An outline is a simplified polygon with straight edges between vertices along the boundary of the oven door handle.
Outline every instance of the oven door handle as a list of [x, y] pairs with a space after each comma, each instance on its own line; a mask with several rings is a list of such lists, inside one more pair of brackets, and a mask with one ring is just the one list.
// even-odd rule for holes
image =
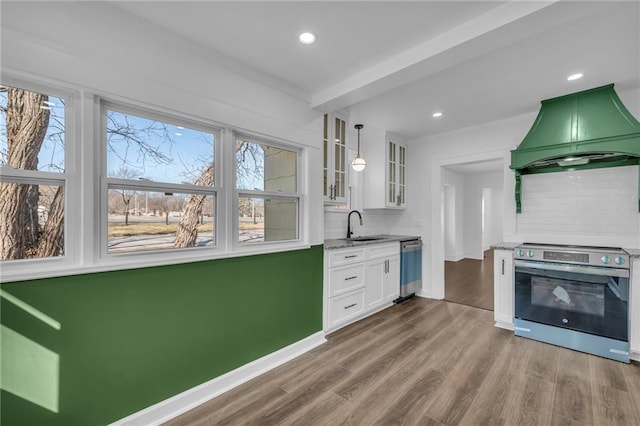
[[514, 263], [515, 268], [520, 267], [524, 267], [536, 269], [557, 271], [573, 273], [577, 273], [604, 276], [628, 278], [630, 274], [628, 269], [605, 268], [590, 266], [583, 266], [559, 264], [555, 263], [525, 261], [519, 260], [515, 260]]

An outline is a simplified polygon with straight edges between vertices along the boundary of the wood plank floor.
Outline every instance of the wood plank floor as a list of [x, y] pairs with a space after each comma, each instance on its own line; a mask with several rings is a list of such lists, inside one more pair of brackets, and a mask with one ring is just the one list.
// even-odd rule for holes
[[419, 298], [413, 298], [403, 304], [394, 306], [328, 336], [327, 343], [170, 421], [168, 425], [426, 425], [640, 425], [640, 366], [635, 363], [628, 365], [514, 336], [512, 332], [493, 327], [492, 312], [450, 302]]
[[456, 262], [450, 261], [445, 261], [445, 300], [461, 304], [482, 308], [482, 309], [493, 310], [494, 306], [493, 250], [484, 251], [484, 260], [464, 259]]

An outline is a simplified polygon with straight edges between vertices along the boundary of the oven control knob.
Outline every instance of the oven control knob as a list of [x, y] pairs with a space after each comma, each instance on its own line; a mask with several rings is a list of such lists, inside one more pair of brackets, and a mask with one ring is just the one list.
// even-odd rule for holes
[[518, 250], [517, 251], [517, 256], [522, 257], [523, 257], [525, 253], [524, 250], [520, 249]]
[[618, 265], [623, 265], [625, 262], [623, 257], [619, 256], [618, 255], [615, 259], [615, 263]]
[[609, 264], [610, 262], [610, 257], [606, 255], [602, 257], [601, 260], [604, 264]]
[[527, 252], [527, 256], [531, 258], [534, 257], [534, 252], [530, 250]]

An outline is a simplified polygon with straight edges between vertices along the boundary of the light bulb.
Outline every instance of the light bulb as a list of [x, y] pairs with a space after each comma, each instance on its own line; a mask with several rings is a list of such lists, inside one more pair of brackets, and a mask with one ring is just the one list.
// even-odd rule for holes
[[358, 156], [352, 161], [351, 166], [354, 171], [361, 171], [365, 169], [366, 165], [366, 161], [362, 158]]
[[298, 40], [302, 43], [307, 45], [312, 44], [317, 40], [317, 36], [314, 34], [310, 32], [303, 32], [305, 33], [301, 33], [298, 37]]

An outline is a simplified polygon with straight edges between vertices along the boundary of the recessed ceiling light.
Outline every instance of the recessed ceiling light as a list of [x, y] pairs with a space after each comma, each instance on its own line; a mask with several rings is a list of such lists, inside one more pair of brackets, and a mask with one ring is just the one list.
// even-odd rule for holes
[[567, 78], [568, 81], [572, 81], [577, 80], [583, 77], [583, 73], [575, 73], [577, 74], [573, 74], [568, 77]]
[[434, 118], [438, 118], [442, 116], [444, 114], [441, 112], [436, 112], [432, 114], [433, 119]]
[[307, 45], [315, 43], [317, 39], [316, 35], [310, 32], [303, 32], [298, 36], [298, 40], [302, 43]]

